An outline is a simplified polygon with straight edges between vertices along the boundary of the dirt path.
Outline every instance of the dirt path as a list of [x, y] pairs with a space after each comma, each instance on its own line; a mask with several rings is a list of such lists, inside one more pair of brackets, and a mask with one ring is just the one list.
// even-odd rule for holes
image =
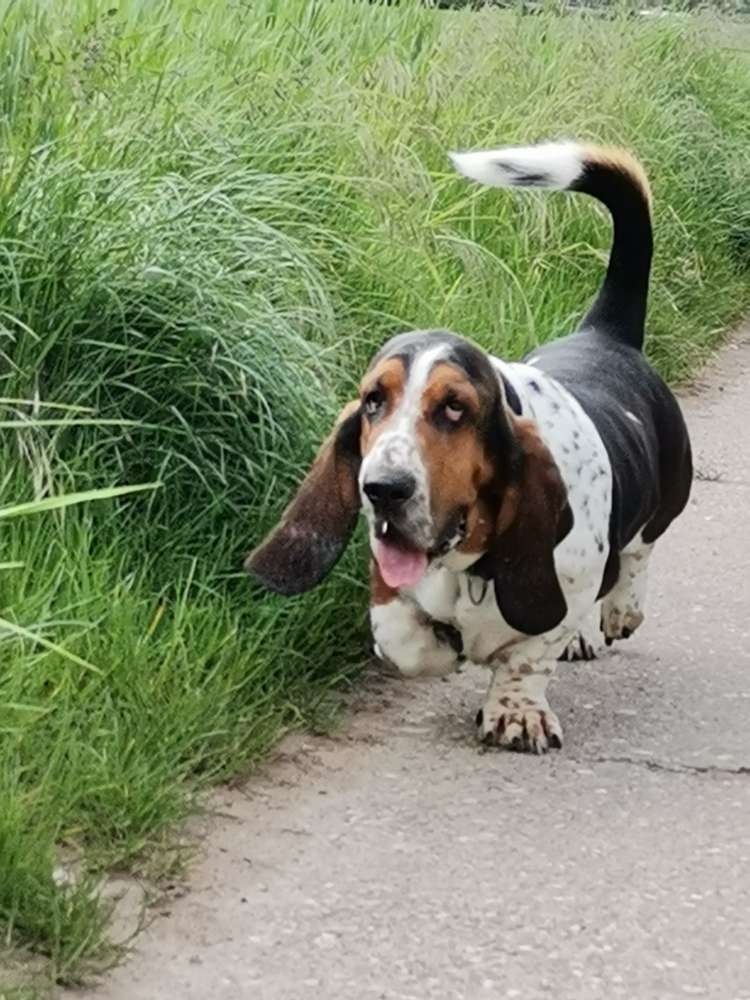
[[81, 1000], [302, 1000], [436, 1000], [510, 997], [567, 1000], [667, 1000], [687, 997], [750, 1000], [750, 421], [750, 330], [707, 373], [701, 393], [684, 399], [696, 453], [698, 479], [689, 509], [656, 551], [651, 574], [650, 617], [636, 637], [595, 663], [564, 667], [551, 695], [566, 732], [565, 750], [542, 759], [478, 751], [470, 725], [486, 681], [478, 671], [442, 683], [372, 679], [342, 737], [299, 741], [242, 793], [221, 795], [221, 809], [232, 817], [215, 821], [191, 877], [192, 890], [144, 933], [130, 962]]

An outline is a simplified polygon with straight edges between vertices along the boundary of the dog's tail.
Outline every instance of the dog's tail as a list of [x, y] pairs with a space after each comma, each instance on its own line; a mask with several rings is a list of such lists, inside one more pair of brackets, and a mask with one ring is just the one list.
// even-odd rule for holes
[[596, 198], [608, 208], [613, 218], [614, 234], [606, 278], [594, 302], [581, 324], [581, 328], [594, 327], [625, 344], [641, 349], [643, 342], [649, 278], [653, 245], [650, 208], [651, 198], [647, 179], [641, 164], [626, 151], [571, 142], [551, 142], [538, 145], [449, 154], [456, 169], [466, 177], [486, 185], [502, 187], [532, 187], [583, 192]]

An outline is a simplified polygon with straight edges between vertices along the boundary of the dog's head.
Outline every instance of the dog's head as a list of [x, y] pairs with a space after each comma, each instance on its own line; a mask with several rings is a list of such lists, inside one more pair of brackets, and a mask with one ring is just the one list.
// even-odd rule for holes
[[396, 336], [376, 355], [361, 382], [359, 399], [346, 406], [277, 528], [246, 560], [246, 568], [267, 587], [286, 596], [307, 591], [323, 579], [346, 547], [361, 507], [367, 518], [376, 571], [387, 589], [416, 587], [431, 562], [459, 571], [476, 564], [476, 571], [493, 580], [499, 608], [510, 625], [531, 634], [551, 629], [565, 614], [565, 604], [554, 569], [553, 549], [565, 526], [566, 494], [557, 469], [532, 422], [512, 413], [501, 378], [486, 353], [461, 337], [446, 333], [417, 331]]

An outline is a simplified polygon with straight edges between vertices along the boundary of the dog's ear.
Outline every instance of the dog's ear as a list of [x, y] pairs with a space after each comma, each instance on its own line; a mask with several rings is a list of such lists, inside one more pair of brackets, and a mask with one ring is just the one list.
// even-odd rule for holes
[[345, 407], [280, 522], [264, 542], [248, 555], [244, 564], [246, 569], [268, 589], [287, 596], [303, 593], [317, 585], [329, 572], [345, 549], [355, 526], [360, 505], [358, 475], [361, 459], [360, 446], [361, 406], [356, 400]]
[[493, 578], [498, 609], [510, 626], [526, 635], [536, 635], [550, 630], [560, 623], [568, 610], [555, 569], [554, 549], [558, 541], [571, 529], [572, 519], [565, 488], [554, 460], [541, 439], [533, 422], [523, 418], [514, 418], [511, 424], [519, 450], [515, 480], [506, 488], [504, 501], [500, 509], [495, 539], [484, 561], [483, 574]]

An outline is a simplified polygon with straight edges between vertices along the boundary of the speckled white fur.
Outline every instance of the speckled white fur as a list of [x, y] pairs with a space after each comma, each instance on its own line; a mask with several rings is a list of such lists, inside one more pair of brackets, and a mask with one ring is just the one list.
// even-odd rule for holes
[[[534, 419], [540, 435], [556, 463], [566, 487], [574, 526], [555, 549], [554, 558], [557, 576], [568, 607], [564, 620], [552, 630], [539, 636], [527, 637], [509, 626], [498, 609], [493, 587], [468, 574], [455, 555], [432, 565], [416, 589], [402, 591], [398, 599], [372, 608], [372, 625], [375, 639], [385, 656], [410, 677], [418, 673], [444, 674], [457, 666], [460, 658], [446, 643], [438, 641], [427, 619], [435, 619], [455, 626], [462, 634], [465, 657], [493, 669], [493, 677], [482, 712], [480, 736], [498, 735], [498, 742], [512, 746], [525, 722], [531, 748], [540, 752], [561, 742], [560, 725], [546, 703], [545, 690], [557, 660], [595, 604], [608, 553], [608, 530], [612, 493], [612, 471], [606, 449], [593, 423], [579, 404], [561, 385], [530, 365], [505, 363], [493, 358], [495, 369], [513, 386], [521, 402], [524, 417]], [[617, 608], [628, 606], [632, 615], [634, 600], [624, 603], [618, 597]]]
[[647, 581], [648, 564], [653, 546], [642, 542], [640, 537], [622, 552], [620, 573], [617, 583], [604, 599], [602, 606], [601, 628], [607, 641], [625, 638], [634, 632], [643, 621]]

